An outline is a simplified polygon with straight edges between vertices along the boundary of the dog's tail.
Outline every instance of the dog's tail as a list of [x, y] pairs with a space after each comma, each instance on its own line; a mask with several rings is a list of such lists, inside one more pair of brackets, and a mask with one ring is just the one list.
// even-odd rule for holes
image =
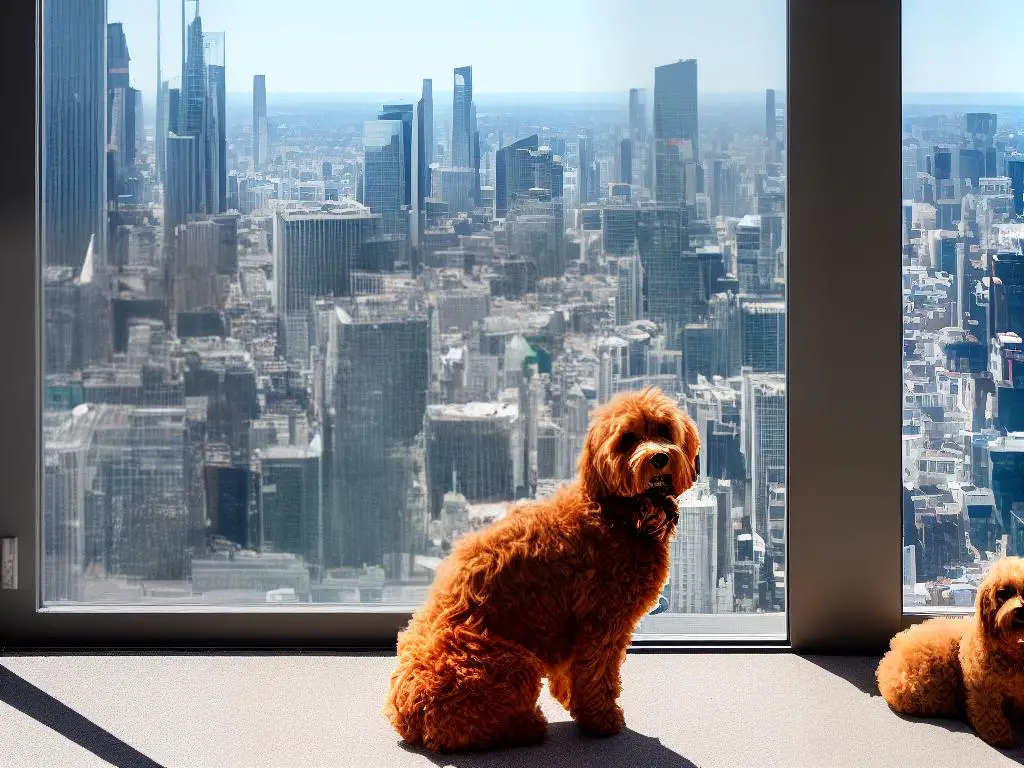
[[411, 745], [422, 745], [424, 726], [424, 707], [415, 701], [416, 682], [411, 679], [411, 665], [407, 662], [403, 662], [392, 676], [388, 698], [384, 709], [384, 713], [398, 733], [402, 740]]
[[970, 622], [962, 619], [934, 619], [912, 627], [896, 635], [891, 641], [890, 650], [882, 659], [876, 673], [880, 693], [892, 709], [900, 713], [919, 716], [954, 716], [959, 712], [962, 686], [959, 658], [960, 639]]
[[424, 627], [414, 620], [406, 630], [400, 633], [398, 644], [398, 666], [391, 677], [388, 696], [384, 709], [384, 713], [403, 740], [410, 745], [422, 745], [424, 726], [424, 703], [421, 699], [421, 681], [417, 680], [416, 670], [420, 665], [418, 660], [426, 640]]

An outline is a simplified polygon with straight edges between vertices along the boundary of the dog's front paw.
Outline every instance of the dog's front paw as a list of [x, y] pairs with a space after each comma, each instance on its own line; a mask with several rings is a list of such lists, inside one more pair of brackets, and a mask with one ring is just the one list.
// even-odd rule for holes
[[582, 729], [589, 735], [601, 737], [617, 735], [625, 725], [623, 710], [617, 704], [612, 707], [591, 715], [579, 717], [577, 721]]

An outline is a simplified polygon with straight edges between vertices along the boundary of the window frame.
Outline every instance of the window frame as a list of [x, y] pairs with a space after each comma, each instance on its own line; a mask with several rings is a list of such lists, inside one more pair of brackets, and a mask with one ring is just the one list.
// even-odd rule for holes
[[[788, 154], [787, 228], [789, 261], [787, 279], [787, 582], [788, 643], [636, 642], [634, 650], [790, 649], [800, 652], [878, 652], [904, 623], [901, 584], [900, 383], [902, 375], [902, 308], [896, 245], [900, 242], [901, 6], [886, 0], [788, 0], [787, 150]], [[0, 536], [19, 537], [19, 589], [0, 592], [0, 649], [31, 651], [85, 649], [391, 649], [410, 612], [396, 608], [345, 610], [330, 607], [233, 609], [215, 608], [40, 611], [38, 545], [40, 521], [40, 283], [37, 263], [39, 140], [38, 130], [41, 0], [11, 0], [0, 35], [13, 72], [35, 71], [35, 78], [13, 78], [5, 123], [9, 147], [33, 146], [36, 151], [10, 153], [0, 223], [11, 258], [0, 286], [0, 326], [33, 331], [7, 335], [6, 353], [9, 371], [28, 373], [0, 377], [0, 402], [10, 404], [1, 441], [7, 474], [0, 510]], [[884, 277], [871, 286], [870, 312], [865, 312], [865, 293], [848, 278], [861, 272]], [[864, 39], [872, 40], [871, 56], [863, 56]]]

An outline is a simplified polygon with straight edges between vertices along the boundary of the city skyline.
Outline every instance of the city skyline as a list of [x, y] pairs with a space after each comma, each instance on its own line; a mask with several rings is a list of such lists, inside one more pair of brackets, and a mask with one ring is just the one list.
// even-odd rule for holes
[[[396, 27], [393, 14], [379, 14], [374, 6], [341, 5], [323, 0], [304, 0], [301, 5], [317, 23], [281, 24], [280, 5], [262, 0], [208, 0], [200, 5], [206, 29], [227, 32], [228, 93], [250, 92], [253, 74], [266, 73], [269, 93], [325, 93], [416, 94], [421, 78], [434, 78], [436, 100], [446, 91], [453, 68], [473, 64], [477, 95], [516, 93], [607, 92], [653, 85], [653, 66], [691, 57], [702, 59], [702, 90], [711, 93], [756, 93], [785, 84], [785, 3], [780, 0], [741, 0], [725, 5], [644, 0], [645, 12], [606, 0], [547, 3], [537, 0], [524, 0], [513, 14], [486, 9], [468, 0], [445, 0], [430, 5], [407, 3], [398, 14], [405, 24]], [[132, 51], [133, 85], [149, 95], [155, 91], [156, 51], [152, 43], [156, 38], [155, 1], [109, 0], [108, 18], [123, 23]], [[171, 63], [180, 60], [180, 3], [162, 3], [162, 56], [165, 79]], [[578, 34], [553, 36], [544, 55], [522, 56], [521, 40], [531, 40], [531, 52], [543, 51], [547, 36], [534, 34], [541, 20], [553, 29], [578, 29]], [[739, 12], [750, 26], [713, 42], [697, 30], [731, 26]], [[557, 87], [542, 87], [551, 80], [551, 56], [576, 61], [578, 66], [560, 72]], [[385, 50], [403, 55], [382, 57], [381, 40], [392, 42]], [[187, 7], [190, 18], [195, 4], [189, 0]]]
[[[70, 200], [88, 158], [105, 151], [110, 174], [104, 198], [78, 202], [108, 239], [92, 237], [71, 265], [51, 263], [45, 246], [44, 516], [47, 602], [138, 602], [409, 604], [420, 602], [444, 556], [462, 537], [504, 516], [514, 501], [543, 498], [573, 479], [592, 411], [620, 392], [658, 386], [693, 416], [706, 440], [700, 486], [680, 499], [680, 536], [672, 546], [677, 565], [654, 623], [676, 612], [782, 614], [785, 610], [785, 144], [765, 131], [785, 124], [783, 112], [763, 92], [755, 109], [701, 104], [694, 53], [676, 51], [620, 92], [616, 109], [571, 99], [478, 110], [477, 95], [486, 79], [475, 56], [467, 55], [442, 75], [414, 56], [398, 60], [419, 93], [353, 109], [314, 106], [269, 120], [263, 93], [276, 71], [238, 65], [233, 27], [190, 6], [163, 33], [187, 24], [188, 51], [181, 57], [162, 50], [165, 81], [154, 131], [142, 131], [146, 109], [132, 83], [147, 43], [122, 16], [105, 18], [106, 0], [88, 0], [95, 13], [43, 38], [49, 60], [71, 62], [84, 41], [109, 39], [107, 70], [90, 73], [88, 87], [107, 89], [109, 112], [82, 116], [74, 94], [56, 90], [43, 106], [46, 125], [84, 118], [93, 136], [55, 166], [46, 192]], [[253, 76], [246, 110], [229, 109], [228, 83]], [[563, 82], [587, 61], [548, 68], [541, 84]], [[44, 157], [77, 136], [49, 130]], [[559, 22], [551, 13], [528, 16], [532, 26]], [[514, 71], [522, 53], [506, 52], [505, 70]]]

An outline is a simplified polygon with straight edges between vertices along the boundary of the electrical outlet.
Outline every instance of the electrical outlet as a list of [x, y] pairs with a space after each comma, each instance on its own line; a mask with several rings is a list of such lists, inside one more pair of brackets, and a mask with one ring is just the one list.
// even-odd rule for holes
[[2, 537], [0, 541], [0, 590], [16, 590], [18, 586], [18, 556], [17, 547], [18, 539], [14, 537]]

